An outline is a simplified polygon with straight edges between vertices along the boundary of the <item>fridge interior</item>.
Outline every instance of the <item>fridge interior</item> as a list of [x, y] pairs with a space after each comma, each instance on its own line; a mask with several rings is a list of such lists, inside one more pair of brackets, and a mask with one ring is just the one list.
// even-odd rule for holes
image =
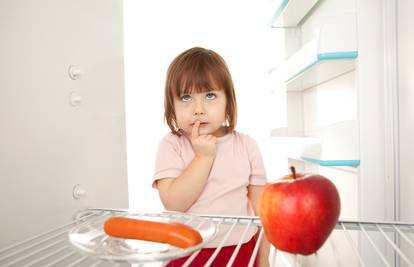
[[[219, 245], [204, 266], [215, 266], [214, 260], [226, 239], [236, 225], [245, 227], [244, 234], [250, 226], [261, 226], [260, 218], [248, 216], [244, 217], [236, 216], [210, 215], [195, 216], [187, 214], [171, 212], [159, 213], [137, 213], [126, 210], [90, 209], [79, 213], [77, 219], [72, 222], [50, 230], [46, 232], [0, 250], [0, 262], [2, 266], [165, 266], [174, 256], [179, 257], [190, 255], [183, 266], [188, 266], [200, 252], [200, 248], [181, 249], [163, 244], [155, 245], [151, 242], [140, 241], [135, 245], [128, 240], [119, 245], [117, 238], [109, 238], [102, 230], [103, 221], [114, 216], [133, 216], [147, 220], [164, 219], [187, 224], [199, 230], [205, 238], [213, 233], [203, 234], [203, 227], [214, 224], [218, 227], [223, 224], [231, 226]], [[412, 255], [401, 248], [401, 244], [413, 246], [414, 224], [397, 222], [340, 221], [337, 225], [327, 241], [318, 252], [308, 256], [286, 253], [272, 246], [270, 250], [269, 260], [270, 266], [398, 266], [412, 266]], [[247, 266], [253, 266], [254, 260], [258, 252], [258, 245], [265, 234], [262, 227], [258, 239]], [[228, 266], [232, 266], [243, 240], [243, 233], [239, 242], [228, 262]], [[370, 245], [369, 250], [363, 253], [359, 248], [360, 241], [367, 241]], [[67, 242], [68, 235], [72, 242]]]
[[[410, 194], [414, 189], [410, 176], [410, 153], [414, 147], [412, 139], [412, 93], [409, 89], [413, 84], [411, 61], [414, 57], [410, 50], [413, 42], [411, 26], [414, 22], [409, 13], [414, 6], [409, 1], [391, 1], [380, 3], [373, 1], [313, 0], [275, 1], [274, 16], [269, 18], [269, 27], [284, 34], [285, 60], [269, 72], [269, 99], [286, 99], [286, 125], [270, 125], [269, 135], [274, 144], [290, 143], [294, 148], [288, 156], [288, 165], [295, 165], [300, 171], [319, 173], [332, 179], [340, 192], [342, 206], [340, 220], [334, 232], [319, 254], [306, 257], [291, 255], [272, 249], [271, 261], [276, 266], [414, 266], [413, 230], [414, 214]], [[46, 7], [27, 1], [4, 1], [0, 10], [2, 42], [1, 46], [2, 72], [1, 86], [0, 113], [5, 126], [1, 131], [0, 175], [4, 181], [1, 193], [4, 218], [1, 223], [0, 262], [2, 266], [100, 265], [125, 264], [101, 261], [80, 255], [66, 243], [68, 231], [77, 224], [89, 221], [75, 216], [78, 212], [89, 208], [104, 207], [96, 212], [98, 217], [105, 213], [129, 212], [109, 209], [128, 209], [128, 192], [123, 49], [123, 6], [121, 1], [45, 2]], [[217, 223], [253, 224], [260, 225], [258, 218], [223, 217], [205, 214], [206, 218]], [[266, 149], [263, 156], [272, 157], [276, 150]], [[152, 216], [171, 216], [155, 212]]]

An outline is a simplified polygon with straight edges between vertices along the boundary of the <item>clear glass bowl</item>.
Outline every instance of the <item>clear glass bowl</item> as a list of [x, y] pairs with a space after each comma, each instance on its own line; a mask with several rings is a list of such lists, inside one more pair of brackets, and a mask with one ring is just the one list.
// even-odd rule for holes
[[[116, 214], [112, 214], [108, 217], [102, 217], [80, 222], [69, 231], [68, 237], [71, 244], [82, 253], [100, 259], [114, 261], [135, 263], [144, 262], [153, 262], [166, 261], [186, 256], [202, 248], [214, 238], [217, 232], [216, 224], [211, 221], [207, 218], [184, 214], [180, 216], [175, 213], [173, 217], [165, 217], [154, 214], [134, 214], [122, 213], [122, 215]], [[178, 222], [190, 226], [199, 231], [203, 239], [201, 243], [185, 249], [172, 246], [168, 244], [129, 239], [116, 238], [108, 236], [103, 229], [103, 225], [106, 219], [113, 216], [125, 216], [131, 218], [163, 222]]]

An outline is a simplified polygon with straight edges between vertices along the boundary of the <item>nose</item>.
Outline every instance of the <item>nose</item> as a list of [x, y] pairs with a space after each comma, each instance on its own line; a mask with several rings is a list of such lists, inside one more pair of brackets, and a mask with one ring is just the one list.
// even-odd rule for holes
[[195, 101], [194, 114], [195, 115], [203, 115], [205, 112], [204, 107], [202, 101]]

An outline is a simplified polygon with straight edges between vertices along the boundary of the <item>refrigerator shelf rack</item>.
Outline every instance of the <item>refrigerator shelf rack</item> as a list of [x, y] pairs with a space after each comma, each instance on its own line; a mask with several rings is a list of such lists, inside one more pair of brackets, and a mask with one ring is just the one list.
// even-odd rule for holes
[[[386, 266], [414, 266], [414, 254], [407, 253], [406, 249], [414, 249], [414, 224], [402, 222], [358, 221], [339, 221], [335, 229], [322, 248], [315, 254], [308, 256], [294, 255], [280, 251], [272, 246], [270, 256], [270, 266]], [[72, 248], [68, 241], [68, 232], [76, 225], [80, 223], [89, 223], [95, 220], [102, 220], [108, 217], [125, 215], [156, 216], [174, 219], [184, 215], [180, 213], [167, 212], [161, 213], [138, 213], [127, 210], [101, 209], [88, 209], [78, 214], [71, 222], [10, 246], [0, 249], [0, 266], [126, 266], [130, 266], [129, 263], [113, 262], [98, 260], [82, 255]], [[196, 215], [206, 218], [217, 224], [246, 225], [247, 228], [252, 225], [261, 226], [260, 219], [256, 217], [224, 216], [219, 215]], [[161, 266], [166, 263], [159, 262], [157, 263], [136, 264], [132, 266]], [[253, 258], [257, 255], [258, 247], [258, 241], [250, 259], [249, 266], [253, 266]], [[198, 250], [192, 254], [184, 266], [189, 266], [190, 262], [197, 256]], [[214, 266], [215, 253], [204, 266]], [[238, 252], [237, 247], [228, 264], [230, 267]], [[260, 228], [259, 241], [263, 236], [263, 229]], [[216, 250], [217, 254], [220, 249], [220, 245]]]

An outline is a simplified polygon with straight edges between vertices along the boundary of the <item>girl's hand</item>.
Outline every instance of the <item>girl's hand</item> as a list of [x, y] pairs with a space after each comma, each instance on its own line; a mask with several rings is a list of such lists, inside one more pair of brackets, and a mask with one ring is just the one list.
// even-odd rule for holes
[[192, 129], [191, 140], [191, 141], [195, 154], [196, 157], [203, 157], [214, 158], [216, 154], [216, 144], [217, 138], [214, 136], [209, 134], [207, 135], [199, 135], [199, 131], [200, 121], [196, 121]]

